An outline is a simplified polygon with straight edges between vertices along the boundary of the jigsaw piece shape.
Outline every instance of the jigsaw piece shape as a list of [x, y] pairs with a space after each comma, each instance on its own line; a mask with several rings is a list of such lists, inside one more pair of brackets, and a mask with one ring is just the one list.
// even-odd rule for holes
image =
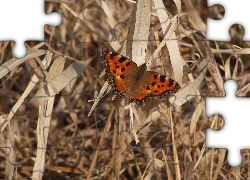
[[0, 41], [7, 41], [11, 40], [16, 42], [13, 52], [14, 56], [20, 58], [24, 57], [26, 53], [26, 49], [23, 43], [27, 40], [31, 40], [44, 41], [44, 24], [50, 24], [55, 26], [60, 24], [60, 18], [59, 13], [53, 13], [49, 15], [45, 15], [44, 10], [44, 0], [35, 1], [31, 0], [26, 0], [22, 1], [16, 0], [11, 0], [7, 1], [1, 1], [0, 3], [1, 11], [0, 9], [1, 25], [3, 28], [0, 29]]
[[249, 129], [250, 125], [249, 116], [249, 108], [250, 102], [248, 98], [234, 97], [237, 90], [237, 84], [234, 80], [230, 80], [224, 83], [224, 88], [226, 92], [226, 97], [206, 97], [206, 113], [207, 117], [219, 113], [223, 116], [225, 120], [225, 124], [223, 128], [219, 131], [214, 131], [211, 129], [207, 129], [207, 133], [206, 144], [207, 147], [216, 148], [228, 148], [228, 158], [227, 156], [228, 161], [231, 166], [239, 166], [242, 160], [240, 152], [241, 149], [250, 149], [250, 143], [245, 138], [250, 137], [250, 133]]
[[249, 1], [247, 0], [234, 1], [222, 0], [209, 0], [207, 1], [207, 5], [211, 7], [212, 5], [219, 4], [225, 7], [225, 14], [223, 18], [219, 20], [214, 20], [210, 18], [207, 19], [207, 27], [206, 36], [208, 40], [223, 41], [230, 41], [231, 39], [229, 34], [229, 30], [232, 25], [235, 24], [239, 24], [245, 27], [245, 33], [242, 41], [250, 41], [250, 26], [248, 18], [246, 18], [250, 16], [249, 5]]

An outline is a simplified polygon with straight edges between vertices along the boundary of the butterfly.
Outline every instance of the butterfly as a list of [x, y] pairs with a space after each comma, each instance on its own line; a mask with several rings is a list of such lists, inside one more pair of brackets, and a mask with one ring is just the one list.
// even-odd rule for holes
[[172, 79], [164, 75], [162, 75], [153, 71], [146, 71], [147, 67], [145, 63], [138, 67], [136, 63], [121, 55], [117, 53], [105, 49], [102, 53], [101, 58], [104, 62], [105, 70], [108, 75], [108, 80], [113, 89], [113, 91], [120, 94], [120, 97], [129, 97], [130, 102], [134, 102], [139, 105], [144, 102], [148, 101], [154, 97], [158, 97], [162, 98], [165, 94], [176, 93], [180, 89], [180, 85]]

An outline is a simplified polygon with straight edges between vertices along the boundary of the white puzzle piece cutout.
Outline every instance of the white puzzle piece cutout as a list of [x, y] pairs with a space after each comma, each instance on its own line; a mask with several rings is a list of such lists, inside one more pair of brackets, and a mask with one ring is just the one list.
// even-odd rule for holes
[[207, 129], [206, 138], [206, 146], [210, 148], [224, 148], [228, 149], [228, 157], [227, 159], [230, 165], [235, 167], [240, 165], [242, 160], [240, 152], [241, 149], [250, 149], [250, 143], [249, 139], [250, 135], [250, 119], [249, 115], [250, 109], [250, 98], [240, 97], [236, 97], [235, 93], [236, 93], [238, 87], [236, 82], [233, 80], [229, 80], [225, 82], [224, 87], [226, 93], [226, 97], [206, 97], [206, 113], [207, 117], [216, 114], [220, 114], [224, 117], [225, 123], [223, 128], [219, 131], [215, 131], [211, 129]]
[[230, 29], [233, 24], [239, 24], [243, 26], [245, 31], [244, 38], [243, 36], [243, 41], [250, 41], [250, 22], [249, 24], [250, 10], [249, 12], [250, 1], [248, 0], [207, 0], [207, 5], [210, 7], [214, 5], [218, 4], [223, 6], [225, 10], [225, 13], [223, 18], [219, 20], [215, 20], [210, 18], [207, 19], [207, 24], [206, 39], [210, 40], [221, 41], [231, 41], [230, 35], [229, 32]]
[[0, 1], [0, 17], [1, 21], [0, 36], [0, 41], [15, 41], [16, 43], [14, 47], [13, 54], [15, 57], [20, 58], [24, 57], [26, 54], [26, 49], [23, 43], [28, 40], [40, 41], [44, 41], [44, 24], [50, 24], [56, 26], [61, 23], [61, 17], [60, 13], [54, 13], [47, 15], [44, 12], [44, 6], [45, 0], [8, 0], [6, 1]]

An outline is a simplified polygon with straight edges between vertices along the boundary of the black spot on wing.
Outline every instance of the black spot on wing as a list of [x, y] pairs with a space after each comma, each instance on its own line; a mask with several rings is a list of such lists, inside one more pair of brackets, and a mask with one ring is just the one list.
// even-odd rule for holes
[[123, 79], [126, 77], [124, 75], [120, 75], [120, 78]]
[[123, 56], [117, 61], [120, 63], [122, 63], [127, 60], [127, 58]]
[[162, 75], [160, 77], [160, 82], [162, 83], [166, 82], [165, 81], [166, 76]]
[[110, 52], [110, 59], [114, 60], [112, 59], [119, 54], [116, 53], [116, 52]]
[[169, 82], [168, 86], [172, 86], [174, 84], [174, 80], [170, 78], [169, 77]]

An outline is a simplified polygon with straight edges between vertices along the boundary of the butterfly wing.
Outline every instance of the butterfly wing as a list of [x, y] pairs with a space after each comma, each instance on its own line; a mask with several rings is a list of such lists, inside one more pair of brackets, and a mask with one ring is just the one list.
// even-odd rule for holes
[[135, 101], [136, 103], [140, 104], [143, 102], [148, 101], [153, 97], [160, 97], [160, 98], [165, 95], [168, 94], [177, 92], [180, 88], [180, 86], [177, 82], [170, 78], [152, 71], [147, 71], [144, 77], [143, 76], [144, 81], [143, 84], [139, 85], [137, 89], [133, 95], [129, 97], [131, 102]]
[[105, 66], [105, 70], [108, 75], [109, 75], [109, 82], [112, 86], [114, 91], [120, 93], [123, 98], [125, 94], [126, 96], [126, 91], [128, 84], [128, 79], [127, 77], [132, 75], [134, 71], [135, 71], [139, 68], [138, 67], [134, 62], [123, 56], [117, 53], [111, 51], [105, 50], [101, 52], [103, 53], [102, 54], [101, 58], [104, 62]]

